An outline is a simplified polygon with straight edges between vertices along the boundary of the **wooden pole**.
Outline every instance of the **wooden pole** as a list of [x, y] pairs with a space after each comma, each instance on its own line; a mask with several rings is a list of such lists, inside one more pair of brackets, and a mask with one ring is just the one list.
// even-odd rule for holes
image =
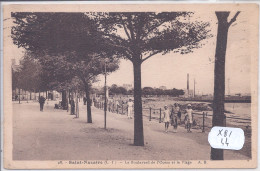
[[205, 124], [204, 126], [205, 122], [205, 112], [203, 112], [203, 127], [202, 132], [205, 132]]
[[151, 121], [151, 110], [152, 110], [150, 106], [150, 114], [149, 121]]
[[107, 77], [106, 68], [106, 60], [105, 62], [105, 81], [104, 92], [105, 90], [104, 94], [105, 92], [104, 98], [105, 96], [104, 103], [104, 127], [106, 130], [106, 122], [107, 108], [107, 95], [105, 94], [107, 94], [106, 90], [107, 92], [106, 81]]
[[159, 123], [161, 123], [161, 107], [160, 110], [160, 114]]

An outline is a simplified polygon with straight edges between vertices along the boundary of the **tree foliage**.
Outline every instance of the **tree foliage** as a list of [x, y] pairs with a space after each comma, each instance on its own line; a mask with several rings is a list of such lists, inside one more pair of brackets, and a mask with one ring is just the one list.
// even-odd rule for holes
[[[192, 49], [201, 47], [201, 41], [210, 37], [210, 30], [208, 29], [209, 23], [196, 21], [192, 22], [189, 19], [193, 13], [189, 12], [164, 12], [160, 13], [148, 12], [125, 12], [121, 13], [89, 13], [88, 15], [99, 24], [99, 30], [103, 32], [103, 37], [107, 38], [106, 43], [111, 46], [118, 49], [124, 49], [127, 55], [124, 57], [132, 61], [138, 60], [142, 62], [154, 55], [160, 53], [166, 54], [171, 51], [179, 52], [183, 54], [192, 52]], [[137, 53], [142, 55], [136, 57]]]
[[182, 95], [184, 95], [184, 91], [183, 90], [175, 89], [176, 88], [164, 90], [157, 88], [148, 87], [144, 87], [142, 91], [143, 93], [143, 95], [167, 95], [175, 97]]
[[35, 91], [37, 92], [42, 91], [46, 91], [47, 84], [46, 83], [44, 80], [44, 72], [40, 63], [36, 60], [30, 57], [30, 56], [27, 52], [20, 61], [19, 69], [15, 71], [13, 71], [13, 89], [15, 88], [19, 88], [28, 91]]
[[100, 46], [95, 46], [97, 38], [95, 39], [96, 35], [92, 35], [95, 33], [95, 28], [89, 19], [82, 13], [34, 13], [19, 12], [15, 13], [12, 13], [12, 17], [16, 20], [14, 20], [15, 25], [12, 29], [12, 36], [14, 44], [18, 45], [18, 47], [22, 47], [29, 51], [36, 52], [46, 52], [50, 55], [51, 54], [62, 54], [66, 52], [70, 52], [77, 51], [77, 53], [86, 54], [90, 52], [96, 51]]
[[[34, 58], [39, 59], [45, 73], [46, 78], [45, 82], [48, 83], [49, 88], [53, 88], [62, 90], [67, 89], [71, 89], [73, 85], [78, 87], [81, 82], [86, 93], [88, 103], [87, 107], [88, 111], [88, 122], [92, 122], [91, 116], [90, 99], [90, 91], [91, 83], [96, 80], [96, 76], [104, 72], [104, 65], [103, 58], [108, 58], [107, 64], [107, 72], [115, 71], [118, 67], [118, 60], [113, 56], [118, 54], [109, 48], [104, 48], [102, 41], [98, 36], [100, 36], [96, 30], [96, 24], [83, 13], [19, 13], [12, 13], [15, 25], [12, 29], [12, 35], [13, 41], [18, 47], [22, 47], [32, 54]], [[76, 84], [75, 80], [81, 80]]]
[[109, 89], [109, 93], [112, 95], [121, 95], [119, 94], [124, 95], [128, 94], [127, 93], [127, 89], [123, 88], [125, 87], [118, 86], [115, 84], [113, 84]]
[[108, 72], [115, 71], [118, 67], [118, 60], [113, 57], [118, 53], [109, 50], [109, 48], [105, 51], [101, 40], [97, 31], [96, 30], [96, 24], [83, 13], [38, 13], [19, 12], [15, 13], [12, 13], [15, 25], [12, 29], [12, 38], [14, 43], [19, 47], [25, 48], [32, 57], [38, 59], [46, 72], [44, 75], [48, 78], [46, 81], [51, 89], [55, 88], [62, 89], [68, 86], [68, 82], [76, 76], [80, 78], [84, 82], [88, 82], [95, 79], [94, 77], [102, 73], [104, 69], [104, 63], [102, 62], [104, 57], [108, 58]]

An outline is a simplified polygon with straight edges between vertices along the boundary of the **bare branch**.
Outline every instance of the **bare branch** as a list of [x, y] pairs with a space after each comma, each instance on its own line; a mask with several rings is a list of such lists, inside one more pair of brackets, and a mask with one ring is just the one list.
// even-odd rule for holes
[[118, 41], [123, 41], [124, 39], [118, 36], [113, 34], [109, 34], [103, 33], [103, 35], [111, 38], [112, 39], [114, 39]]
[[128, 32], [124, 22], [122, 18], [122, 16], [119, 17], [121, 17], [121, 21], [125, 32], [129, 40], [131, 40], [131, 38]]
[[96, 75], [92, 75], [88, 77], [88, 80], [90, 80], [94, 78], [95, 76]]
[[131, 35], [131, 39], [134, 40], [135, 38], [133, 27], [132, 22], [130, 16], [127, 16], [127, 17], [129, 24], [129, 30]]
[[240, 11], [238, 11], [230, 21], [228, 24], [228, 26], [229, 26], [236, 21], [237, 16], [239, 15]]
[[155, 52], [144, 58], [142, 61], [143, 63], [145, 61], [156, 54], [160, 53], [162, 51], [159, 50]]

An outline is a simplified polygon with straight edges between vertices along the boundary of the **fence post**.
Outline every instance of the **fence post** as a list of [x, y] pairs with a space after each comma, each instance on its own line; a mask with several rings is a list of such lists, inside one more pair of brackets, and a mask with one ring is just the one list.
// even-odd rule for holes
[[117, 104], [117, 115], [119, 113], [118, 106]]
[[224, 113], [224, 127], [226, 127], [226, 115]]
[[150, 106], [150, 114], [149, 121], [151, 121], [151, 110], [152, 110]]
[[160, 114], [159, 123], [161, 123], [161, 107], [160, 110]]
[[205, 112], [203, 112], [203, 125], [202, 132], [205, 132], [205, 124], [204, 126], [205, 120]]

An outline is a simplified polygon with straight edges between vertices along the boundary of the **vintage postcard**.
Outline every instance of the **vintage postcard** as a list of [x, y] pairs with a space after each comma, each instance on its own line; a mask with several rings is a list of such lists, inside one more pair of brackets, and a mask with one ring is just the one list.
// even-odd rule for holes
[[186, 4], [170, 3], [122, 4], [96, 3], [86, 4], [3, 4], [3, 56], [4, 66], [3, 70], [4, 80], [4, 168], [9, 169], [95, 169], [202, 168], [257, 168], [258, 89], [259, 5], [254, 3], [206, 4]]

